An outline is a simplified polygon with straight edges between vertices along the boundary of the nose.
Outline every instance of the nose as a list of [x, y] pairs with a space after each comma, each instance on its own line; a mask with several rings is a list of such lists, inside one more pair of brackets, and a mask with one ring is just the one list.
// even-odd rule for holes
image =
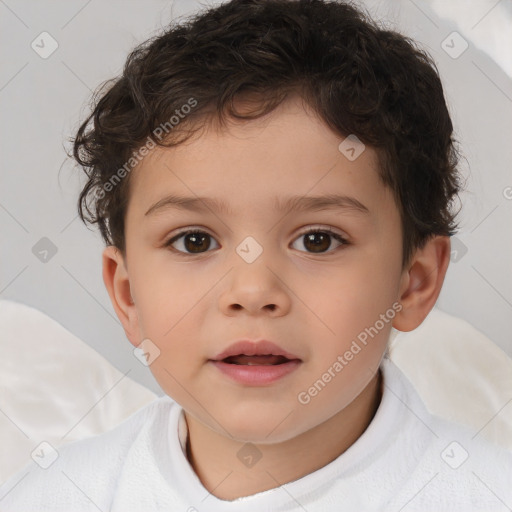
[[230, 273], [224, 289], [219, 299], [219, 307], [224, 314], [232, 316], [241, 312], [251, 315], [262, 315], [281, 316], [287, 314], [291, 306], [290, 288], [286, 282], [287, 278], [281, 271], [268, 265], [262, 254], [256, 261], [249, 263], [243, 261], [237, 262]]

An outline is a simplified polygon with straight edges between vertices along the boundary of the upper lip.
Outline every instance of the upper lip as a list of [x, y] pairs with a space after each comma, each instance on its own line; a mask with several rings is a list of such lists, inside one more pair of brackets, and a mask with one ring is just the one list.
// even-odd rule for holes
[[266, 340], [253, 341], [247, 340], [241, 340], [235, 342], [222, 352], [216, 355], [213, 360], [219, 361], [231, 356], [244, 355], [250, 356], [261, 355], [268, 355], [283, 356], [290, 360], [299, 359], [298, 356], [283, 349], [273, 342]]

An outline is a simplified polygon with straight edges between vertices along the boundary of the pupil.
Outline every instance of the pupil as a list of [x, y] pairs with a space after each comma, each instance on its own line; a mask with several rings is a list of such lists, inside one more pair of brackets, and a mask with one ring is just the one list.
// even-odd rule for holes
[[314, 250], [311, 252], [323, 252], [321, 251], [315, 250], [319, 248], [323, 250], [327, 250], [330, 245], [330, 241], [328, 236], [324, 233], [319, 232], [317, 233], [311, 233], [306, 235], [307, 242], [305, 243], [306, 248], [308, 243], [312, 243]]
[[[202, 249], [207, 250], [209, 247], [210, 243], [208, 242], [205, 247], [201, 246], [209, 235], [205, 234], [194, 233], [186, 235], [185, 239], [185, 243], [186, 249], [190, 252], [201, 252]], [[187, 241], [191, 241], [192, 245], [188, 245]]]

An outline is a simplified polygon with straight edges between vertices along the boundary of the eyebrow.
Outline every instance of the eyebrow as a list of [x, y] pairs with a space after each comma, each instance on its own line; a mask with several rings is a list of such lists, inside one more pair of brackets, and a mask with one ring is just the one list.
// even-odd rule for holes
[[[370, 214], [369, 209], [363, 204], [355, 198], [346, 195], [330, 194], [317, 196], [292, 196], [284, 199], [280, 198], [274, 198], [274, 207], [277, 211], [284, 212], [318, 211], [329, 210], [343, 210], [363, 214]], [[180, 209], [197, 212], [204, 212], [207, 210], [212, 210], [229, 215], [233, 215], [233, 212], [225, 201], [215, 199], [206, 197], [189, 197], [174, 195], [168, 195], [155, 203], [146, 211], [145, 216], [152, 215], [159, 211], [166, 210], [171, 208]]]

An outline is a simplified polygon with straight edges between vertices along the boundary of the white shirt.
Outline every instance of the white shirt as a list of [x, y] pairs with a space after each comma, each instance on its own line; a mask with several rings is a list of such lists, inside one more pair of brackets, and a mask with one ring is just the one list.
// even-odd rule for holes
[[390, 359], [384, 358], [381, 364], [384, 390], [380, 405], [371, 423], [359, 439], [335, 460], [318, 470], [283, 486], [231, 501], [218, 499], [204, 488], [186, 457], [187, 427], [182, 408], [168, 396], [161, 397], [135, 413], [114, 429], [99, 436], [71, 443], [60, 448], [57, 460], [45, 470], [33, 462], [8, 480], [0, 489], [0, 510], [4, 512], [56, 511], [69, 512], [87, 511], [140, 512], [160, 511], [177, 512], [266, 512], [294, 511], [307, 512], [345, 511], [433, 512], [505, 511], [512, 507], [512, 453], [490, 443], [468, 428], [431, 415], [406, 377]]

